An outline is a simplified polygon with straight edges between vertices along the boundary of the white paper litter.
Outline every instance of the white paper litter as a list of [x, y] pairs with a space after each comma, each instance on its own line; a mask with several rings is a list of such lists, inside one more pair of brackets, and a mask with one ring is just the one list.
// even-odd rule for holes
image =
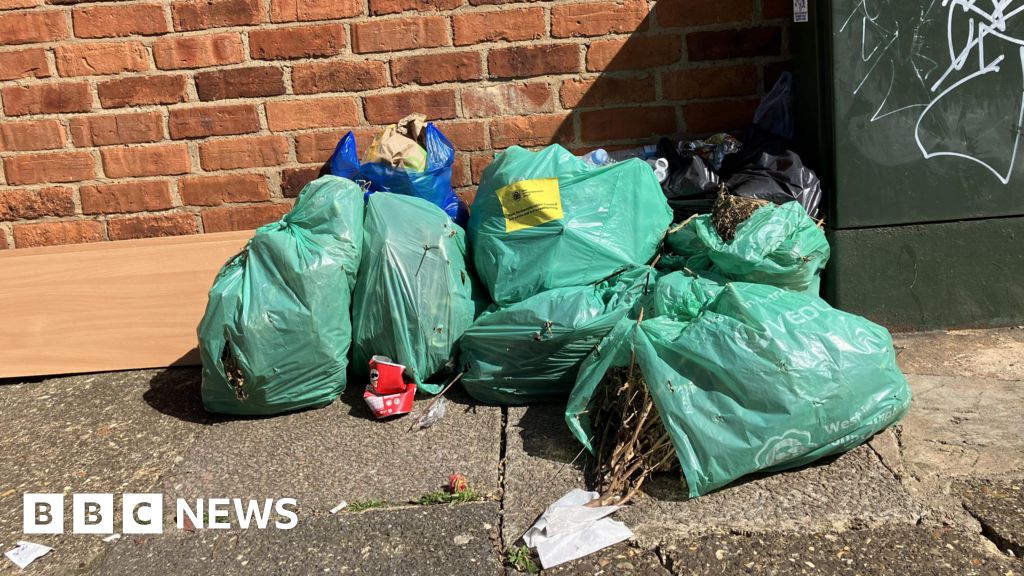
[[348, 506], [348, 504], [346, 501], [342, 501], [336, 506], [330, 510], [330, 514], [336, 514]]
[[102, 539], [103, 542], [113, 542], [121, 538], [121, 534], [119, 533], [115, 533], [103, 538]]
[[632, 531], [621, 522], [608, 518], [620, 506], [586, 507], [587, 503], [599, 498], [599, 493], [574, 489], [548, 507], [541, 517], [522, 537], [528, 547], [536, 549], [543, 568], [548, 569], [569, 561], [580, 558], [632, 537]]
[[25, 568], [34, 561], [53, 550], [52, 548], [39, 544], [26, 541], [17, 541], [14, 549], [5, 552], [5, 556], [21, 569]]

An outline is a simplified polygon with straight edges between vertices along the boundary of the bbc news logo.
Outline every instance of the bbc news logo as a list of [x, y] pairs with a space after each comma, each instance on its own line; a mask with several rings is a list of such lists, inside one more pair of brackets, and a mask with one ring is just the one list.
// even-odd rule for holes
[[[254, 500], [211, 498], [192, 501], [180, 498], [175, 501], [175, 522], [178, 529], [195, 528], [232, 529], [232, 514], [238, 527], [244, 529], [250, 528], [265, 529], [272, 525], [276, 528], [285, 530], [294, 528], [299, 523], [296, 511], [297, 501], [291, 498]], [[113, 493], [78, 493], [71, 495], [71, 518], [72, 534], [113, 534], [116, 511]], [[164, 529], [164, 497], [158, 493], [122, 493], [120, 504], [121, 516], [120, 532], [124, 534], [161, 534]], [[63, 534], [65, 529], [65, 494], [27, 493], [23, 495], [23, 534]]]

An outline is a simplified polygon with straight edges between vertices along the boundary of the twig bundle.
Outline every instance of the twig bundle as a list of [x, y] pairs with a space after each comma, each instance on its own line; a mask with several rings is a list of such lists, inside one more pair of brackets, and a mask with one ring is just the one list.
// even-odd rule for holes
[[734, 239], [738, 226], [747, 220], [760, 207], [769, 203], [765, 200], [730, 195], [723, 184], [720, 190], [712, 211], [712, 222], [721, 239], [728, 242]]
[[635, 360], [629, 368], [618, 368], [609, 371], [591, 407], [593, 428], [597, 437], [595, 457], [591, 464], [590, 475], [592, 486], [603, 495], [598, 501], [601, 505], [624, 505], [637, 494], [648, 477], [656, 471], [668, 471], [677, 467], [674, 448], [640, 371], [635, 369]]

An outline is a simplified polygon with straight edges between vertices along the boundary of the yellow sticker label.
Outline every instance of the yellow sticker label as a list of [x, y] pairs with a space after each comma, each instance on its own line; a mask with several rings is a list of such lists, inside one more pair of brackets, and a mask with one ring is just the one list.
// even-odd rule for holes
[[511, 232], [540, 225], [564, 217], [557, 178], [550, 178], [519, 181], [499, 189], [496, 193], [502, 208], [506, 224], [506, 232]]

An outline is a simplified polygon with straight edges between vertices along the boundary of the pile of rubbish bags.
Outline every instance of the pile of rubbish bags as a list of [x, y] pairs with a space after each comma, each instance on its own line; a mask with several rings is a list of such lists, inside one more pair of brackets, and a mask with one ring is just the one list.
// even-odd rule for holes
[[[329, 163], [331, 173], [305, 186], [290, 214], [257, 230], [246, 248], [225, 265], [215, 281], [199, 332], [203, 365], [202, 401], [210, 412], [264, 416], [330, 404], [355, 377], [375, 414], [390, 417], [410, 411], [412, 395], [435, 395], [456, 379], [479, 402], [508, 405], [564, 401], [567, 426], [586, 448], [593, 450], [592, 404], [610, 369], [629, 365], [640, 371], [670, 439], [691, 496], [706, 494], [750, 473], [798, 466], [852, 448], [898, 420], [909, 408], [910, 390], [896, 363], [890, 333], [865, 319], [836, 310], [818, 296], [821, 273], [831, 254], [818, 216], [821, 190], [817, 179], [784, 144], [787, 113], [760, 109], [752, 146], [729, 135], [578, 157], [556, 144], [535, 152], [514, 146], [498, 154], [484, 172], [469, 214], [451, 188], [452, 146], [438, 128], [414, 115], [382, 132], [359, 163], [352, 134], [344, 136]], [[753, 203], [725, 236], [716, 219], [723, 198]], [[765, 106], [786, 105], [785, 85], [766, 98]]]

